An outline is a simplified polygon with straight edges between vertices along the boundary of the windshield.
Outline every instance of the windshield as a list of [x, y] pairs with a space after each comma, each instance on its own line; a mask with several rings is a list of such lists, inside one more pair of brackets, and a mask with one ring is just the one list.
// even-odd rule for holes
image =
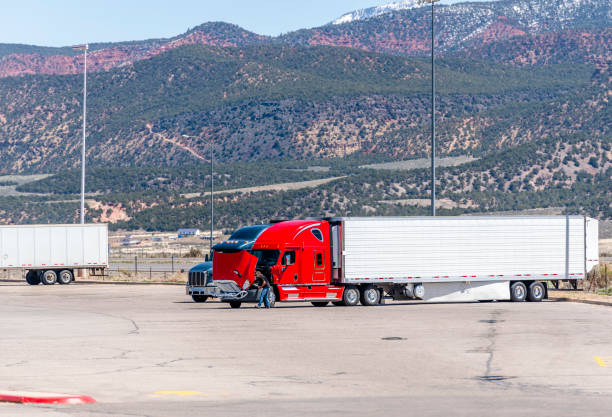
[[277, 262], [280, 255], [280, 250], [275, 250], [266, 249], [262, 250], [251, 250], [251, 254], [258, 258], [257, 267], [270, 267], [276, 265]]
[[230, 236], [229, 240], [242, 240], [249, 241], [254, 240], [258, 237], [260, 233], [268, 227], [268, 225], [258, 225], [256, 226], [250, 226], [242, 228], [236, 231]]

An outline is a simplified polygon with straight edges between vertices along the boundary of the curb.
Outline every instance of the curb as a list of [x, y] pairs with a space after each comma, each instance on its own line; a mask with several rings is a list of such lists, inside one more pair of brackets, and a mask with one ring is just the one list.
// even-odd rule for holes
[[72, 395], [48, 393], [25, 392], [15, 391], [0, 391], [0, 402], [23, 403], [54, 404], [77, 404], [96, 403], [95, 399], [86, 395]]
[[610, 302], [602, 301], [590, 300], [582, 299], [578, 299], [563, 297], [557, 297], [553, 298], [550, 298], [551, 300], [561, 302], [573, 302], [587, 304], [595, 305], [606, 306], [612, 307], [612, 301]]

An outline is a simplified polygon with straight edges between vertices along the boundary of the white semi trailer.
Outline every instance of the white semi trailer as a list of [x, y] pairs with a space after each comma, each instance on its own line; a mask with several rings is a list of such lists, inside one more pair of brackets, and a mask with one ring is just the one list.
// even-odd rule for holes
[[342, 266], [339, 277], [343, 284], [363, 285], [374, 284], [385, 288], [396, 298], [420, 299], [435, 302], [486, 300], [540, 301], [546, 294], [546, 281], [558, 285], [558, 281], [567, 280], [574, 285], [598, 264], [598, 221], [584, 216], [514, 217], [486, 216], [482, 217], [463, 217], [411, 218], [342, 218], [337, 224], [338, 243], [332, 253], [335, 262]]
[[89, 270], [90, 274], [97, 275], [103, 275], [108, 265], [108, 229], [106, 224], [77, 224], [73, 225], [34, 225], [0, 226], [0, 269], [17, 269], [25, 271], [26, 281], [31, 285], [45, 284], [52, 285], [58, 282], [62, 284], [68, 284], [74, 281], [75, 270]]

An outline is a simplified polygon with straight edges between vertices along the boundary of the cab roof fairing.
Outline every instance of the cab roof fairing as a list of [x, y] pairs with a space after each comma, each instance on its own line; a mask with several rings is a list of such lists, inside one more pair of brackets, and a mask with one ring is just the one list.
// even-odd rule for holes
[[303, 246], [304, 242], [304, 232], [317, 228], [323, 228], [327, 225], [327, 221], [311, 220], [293, 220], [275, 224], [271, 226], [262, 233], [253, 245], [253, 249], [280, 249], [289, 246]]
[[234, 250], [250, 250], [257, 239], [270, 225], [253, 225], [249, 226], [243, 227], [233, 232], [227, 241], [219, 243], [212, 247], [213, 251]]

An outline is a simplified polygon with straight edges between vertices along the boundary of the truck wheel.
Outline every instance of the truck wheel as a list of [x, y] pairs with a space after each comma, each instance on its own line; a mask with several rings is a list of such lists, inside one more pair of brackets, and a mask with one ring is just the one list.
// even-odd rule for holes
[[41, 281], [44, 285], [54, 285], [57, 281], [57, 275], [55, 271], [51, 270], [47, 270], [42, 274]]
[[541, 282], [535, 281], [530, 284], [529, 289], [528, 296], [527, 296], [529, 301], [534, 302], [538, 302], [542, 301], [545, 295], [545, 291], [544, 286]]
[[71, 271], [69, 270], [62, 270], [59, 274], [58, 278], [58, 282], [63, 285], [65, 285], [70, 284], [73, 280], [73, 275]]
[[203, 303], [207, 301], [208, 297], [209, 296], [203, 295], [192, 295], [192, 298], [194, 302], [199, 303]]
[[377, 305], [380, 301], [380, 291], [373, 285], [367, 285], [361, 288], [361, 304], [365, 306], [370, 306]]
[[345, 287], [342, 298], [342, 302], [344, 306], [356, 306], [359, 302], [359, 298], [360, 296], [358, 288], [354, 286], [350, 285]]
[[28, 271], [25, 278], [27, 283], [30, 285], [37, 285], [41, 283], [41, 280], [39, 275], [37, 271], [33, 271], [31, 270], [29, 271]]
[[316, 307], [323, 307], [327, 306], [329, 302], [325, 301], [321, 301], [323, 302], [312, 302], [312, 305]]
[[511, 295], [511, 301], [516, 302], [521, 302], [525, 301], [527, 294], [527, 290], [525, 285], [521, 282], [514, 282], [516, 283], [512, 284], [510, 289]]
[[231, 308], [235, 309], [240, 308], [242, 303], [239, 301], [230, 301], [229, 304]]

